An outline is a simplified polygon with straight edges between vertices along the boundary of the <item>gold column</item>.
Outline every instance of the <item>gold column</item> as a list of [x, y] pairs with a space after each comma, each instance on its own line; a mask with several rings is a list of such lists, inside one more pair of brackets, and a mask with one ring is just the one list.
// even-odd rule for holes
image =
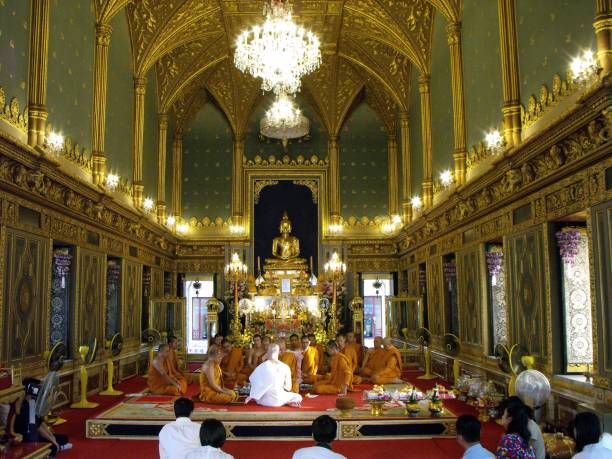
[[431, 206], [433, 202], [433, 186], [432, 171], [433, 153], [432, 146], [431, 123], [430, 88], [430, 83], [429, 76], [421, 74], [418, 79], [421, 105], [421, 120], [423, 151], [423, 204], [426, 208]]
[[133, 169], [134, 205], [139, 208], [142, 206], [143, 200], [143, 188], [144, 190], [143, 177], [144, 121], [144, 110], [146, 86], [146, 78], [142, 77], [134, 77], [134, 98], [133, 119], [132, 123], [133, 129], [133, 142], [132, 146], [133, 162]]
[[395, 133], [389, 133], [387, 140], [388, 166], [388, 203], [389, 215], [399, 215], [399, 201], [398, 178], [397, 151], [397, 142]]
[[92, 113], [92, 177], [94, 184], [103, 184], [105, 179], [106, 169], [106, 159], [104, 149], [106, 98], [107, 100], [108, 52], [111, 38], [112, 28], [106, 24], [98, 23], [96, 26], [96, 36], [94, 56], [93, 106]]
[[179, 218], [181, 214], [181, 204], [182, 182], [182, 131], [178, 130], [174, 132], [173, 145], [173, 175], [172, 198], [172, 206], [175, 217]]
[[457, 184], [461, 185], [465, 183], [466, 163], [467, 148], [466, 147], [466, 135], [465, 116], [464, 93], [463, 70], [462, 58], [461, 27], [461, 22], [455, 22], [447, 25], [447, 36], [450, 52], [450, 58], [451, 66], [454, 124], [454, 173]]
[[340, 190], [339, 159], [338, 136], [330, 134], [328, 137], [328, 151], [329, 173], [329, 198], [330, 220], [330, 224], [338, 224], [340, 220]]
[[48, 50], [49, 12], [50, 0], [32, 0], [30, 10], [30, 44], [28, 98], [28, 144], [33, 147], [44, 144], [45, 138], [45, 123], [47, 118], [46, 101]]
[[515, 12], [515, 0], [498, 0], [498, 9], [500, 40], [500, 50], [504, 101], [502, 110], [504, 126], [504, 135], [506, 143], [510, 148], [521, 143], [521, 119], [520, 96], [520, 83]]
[[603, 70], [603, 76], [611, 72], [612, 72], [612, 1], [608, 0], [596, 0], [596, 13], [594, 25], [597, 43], [597, 54], [599, 65]]
[[411, 183], [411, 156], [409, 130], [409, 113], [406, 111], [400, 111], [400, 132], [401, 146], [402, 168], [402, 210], [405, 222], [411, 221], [412, 217], [412, 209], [411, 200], [412, 196]]
[[159, 131], [158, 140], [158, 170], [157, 193], [157, 219], [158, 223], [163, 224], [165, 223], [166, 212], [165, 191], [166, 165], [166, 152], [168, 120], [168, 115], [164, 113], [160, 113], [158, 117], [158, 127]]
[[243, 168], [244, 146], [244, 134], [238, 134], [234, 136], [234, 146], [233, 150], [234, 154], [233, 161], [233, 183], [232, 206], [232, 224], [237, 225], [242, 225], [242, 219], [244, 214], [243, 209], [243, 195], [244, 185]]

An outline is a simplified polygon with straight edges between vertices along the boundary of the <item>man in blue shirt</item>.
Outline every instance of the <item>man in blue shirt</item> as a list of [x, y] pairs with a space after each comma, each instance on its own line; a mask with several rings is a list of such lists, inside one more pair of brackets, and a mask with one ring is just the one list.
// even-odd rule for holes
[[495, 455], [480, 445], [480, 435], [481, 425], [477, 418], [471, 415], [462, 415], [457, 420], [456, 424], [457, 442], [463, 447], [465, 451], [462, 457], [464, 459], [494, 459]]

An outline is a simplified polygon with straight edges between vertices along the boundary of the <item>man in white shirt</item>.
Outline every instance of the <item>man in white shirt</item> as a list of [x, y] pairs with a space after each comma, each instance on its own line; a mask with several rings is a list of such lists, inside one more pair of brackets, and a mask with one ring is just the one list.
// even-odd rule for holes
[[200, 428], [200, 424], [191, 421], [190, 417], [194, 409], [194, 404], [192, 400], [184, 397], [176, 399], [174, 405], [174, 409], [176, 420], [165, 425], [161, 430], [159, 434], [159, 451], [160, 459], [184, 459], [188, 453], [200, 447], [200, 440], [199, 436]]
[[340, 454], [333, 452], [331, 446], [332, 441], [336, 438], [337, 428], [337, 424], [334, 419], [327, 415], [322, 415], [314, 420], [312, 426], [312, 434], [316, 444], [315, 446], [298, 449], [293, 454], [292, 459], [348, 459]]
[[576, 442], [576, 449], [578, 452], [573, 459], [612, 459], [612, 435], [605, 432], [601, 435], [601, 427], [599, 419], [596, 413], [586, 412], [576, 414], [574, 422], [574, 435]]
[[462, 457], [464, 459], [494, 459], [495, 455], [480, 445], [480, 435], [481, 425], [477, 418], [471, 415], [462, 415], [457, 419], [456, 424], [457, 442], [463, 447], [465, 451]]

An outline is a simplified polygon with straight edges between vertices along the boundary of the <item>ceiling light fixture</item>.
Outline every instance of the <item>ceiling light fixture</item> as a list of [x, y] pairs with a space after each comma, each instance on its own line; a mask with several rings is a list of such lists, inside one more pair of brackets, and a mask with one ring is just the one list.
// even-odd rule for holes
[[574, 58], [570, 64], [570, 68], [574, 79], [581, 83], [584, 83], [591, 79], [597, 72], [598, 66], [593, 51], [587, 48], [581, 55]]
[[143, 209], [146, 211], [150, 211], [152, 210], [154, 206], [154, 202], [153, 199], [149, 198], [145, 198], [143, 204]]
[[443, 186], [448, 186], [452, 184], [453, 180], [453, 175], [451, 171], [447, 169], [440, 174], [440, 182], [441, 182]]
[[504, 140], [499, 130], [495, 129], [488, 132], [485, 137], [485, 141], [488, 149], [493, 150], [497, 150], [503, 146]]
[[298, 92], [301, 86], [301, 78], [317, 69], [321, 62], [320, 40], [311, 32], [295, 24], [292, 19], [292, 9], [288, 1], [273, 0], [264, 6], [265, 23], [261, 26], [256, 26], [242, 33], [237, 39], [234, 57], [234, 63], [238, 69], [262, 80], [262, 90], [271, 91], [278, 95], [282, 93], [291, 94]]
[[173, 215], [167, 217], [167, 224], [168, 226], [172, 226], [175, 225], [176, 221], [176, 219]]
[[260, 133], [267, 138], [280, 139], [285, 147], [287, 143], [288, 139], [294, 139], [306, 136], [309, 132], [309, 120], [301, 113], [300, 109], [296, 106], [292, 97], [285, 94], [281, 94], [276, 97], [274, 102], [260, 122]]
[[63, 148], [64, 142], [64, 138], [62, 134], [55, 132], [50, 132], [46, 139], [46, 143], [49, 149], [55, 152], [59, 152]]
[[105, 177], [105, 182], [107, 186], [110, 191], [114, 191], [117, 187], [119, 184], [119, 176], [116, 174], [110, 173]]
[[422, 206], [422, 201], [420, 197], [418, 196], [414, 196], [411, 200], [411, 202], [413, 209], [420, 209]]

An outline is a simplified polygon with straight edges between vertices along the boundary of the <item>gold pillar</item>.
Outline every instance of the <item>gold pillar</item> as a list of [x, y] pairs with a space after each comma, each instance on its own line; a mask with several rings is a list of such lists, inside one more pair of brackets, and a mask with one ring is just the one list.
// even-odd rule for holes
[[157, 220], [159, 224], [165, 224], [166, 214], [165, 187], [166, 169], [166, 152], [168, 120], [168, 114], [160, 113], [158, 117], [158, 168], [157, 195]]
[[520, 80], [518, 58], [517, 38], [515, 12], [515, 0], [498, 0], [498, 9], [500, 40], [500, 49], [504, 103], [502, 108], [504, 128], [504, 135], [507, 146], [511, 147], [516, 146], [521, 143], [521, 119], [520, 96]]
[[112, 29], [109, 25], [98, 23], [96, 26], [96, 33], [94, 57], [93, 105], [92, 114], [92, 177], [94, 184], [103, 184], [105, 179], [106, 169], [106, 159], [104, 149], [106, 98], [107, 100], [108, 53], [111, 37]]
[[46, 101], [48, 49], [49, 13], [50, 0], [32, 0], [30, 8], [30, 45], [28, 89], [28, 144], [33, 147], [45, 144], [45, 123], [47, 118]]
[[412, 196], [411, 183], [411, 156], [409, 130], [409, 113], [406, 111], [400, 111], [400, 133], [401, 147], [402, 169], [402, 210], [405, 222], [411, 221], [412, 217], [412, 209], [411, 200]]
[[143, 191], [144, 187], [143, 180], [144, 121], [144, 110], [146, 86], [146, 78], [142, 77], [134, 77], [134, 98], [133, 119], [132, 123], [133, 129], [133, 141], [132, 145], [134, 201], [134, 205], [139, 208], [143, 205]]
[[178, 218], [181, 214], [181, 204], [182, 182], [182, 131], [178, 130], [174, 132], [173, 145], [173, 173], [172, 196], [172, 204], [174, 216]]
[[340, 190], [339, 159], [338, 136], [329, 134], [328, 139], [328, 151], [329, 173], [329, 198], [330, 220], [330, 224], [338, 224], [340, 220]]
[[421, 123], [423, 150], [423, 204], [426, 208], [431, 206], [433, 202], [433, 186], [432, 171], [433, 153], [432, 146], [431, 123], [430, 84], [429, 76], [421, 74], [418, 79], [421, 105]]
[[466, 146], [466, 135], [465, 116], [464, 93], [463, 70], [462, 58], [461, 27], [461, 22], [455, 22], [448, 25], [446, 29], [450, 53], [452, 84], [454, 140], [454, 174], [457, 185], [465, 184], [466, 162], [467, 149]]
[[596, 13], [594, 25], [597, 43], [597, 56], [599, 65], [603, 70], [603, 76], [611, 72], [612, 72], [612, 2], [609, 0], [596, 0]]
[[234, 135], [233, 158], [233, 162], [232, 166], [233, 174], [232, 214], [232, 223], [235, 225], [242, 225], [242, 219], [244, 214], [243, 203], [243, 191], [244, 187], [243, 168], [244, 146], [244, 135], [240, 134]]
[[399, 201], [398, 178], [397, 151], [397, 142], [395, 133], [389, 133], [387, 140], [388, 166], [388, 205], [389, 215], [399, 215]]

